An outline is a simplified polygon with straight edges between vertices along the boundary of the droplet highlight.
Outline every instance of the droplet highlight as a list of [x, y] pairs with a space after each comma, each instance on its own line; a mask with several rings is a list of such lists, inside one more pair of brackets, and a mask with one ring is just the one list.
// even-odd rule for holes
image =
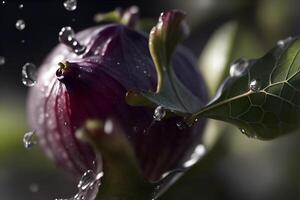
[[22, 5], [21, 3], [18, 8], [21, 9], [25, 8], [24, 7], [23, 3]]
[[244, 75], [245, 70], [247, 69], [249, 65], [249, 61], [245, 59], [241, 58], [237, 60], [231, 64], [229, 73], [231, 77], [240, 77], [243, 73]]
[[21, 31], [25, 29], [26, 25], [24, 20], [23, 19], [19, 19], [18, 21], [17, 19], [16, 25], [15, 25], [17, 30]]
[[279, 40], [277, 43], [277, 45], [280, 47], [285, 47], [291, 40], [292, 42], [293, 37], [290, 36], [282, 40]]
[[33, 87], [36, 83], [37, 76], [36, 73], [36, 66], [33, 64], [31, 63], [27, 63], [23, 66], [22, 71], [22, 82], [25, 86], [29, 87]]
[[71, 27], [67, 26], [62, 28], [59, 33], [59, 41], [73, 50], [74, 52], [75, 53], [79, 55], [84, 53], [86, 49], [86, 46], [82, 45], [77, 41], [75, 37], [75, 33], [73, 29]]
[[35, 139], [35, 131], [32, 131], [25, 133], [23, 137], [23, 141], [24, 147], [27, 149], [31, 149], [35, 144], [36, 146], [37, 142]]
[[165, 117], [166, 113], [165, 107], [164, 109], [162, 106], [158, 106], [155, 110], [153, 116], [154, 120], [156, 121], [160, 121]]
[[184, 163], [183, 166], [186, 168], [188, 168], [192, 166], [196, 163], [205, 155], [206, 151], [206, 149], [204, 145], [200, 144], [195, 148], [195, 149], [189, 160]]
[[65, 0], [63, 4], [66, 10], [71, 11], [72, 11], [76, 10], [77, 6], [77, 0]]
[[260, 82], [259, 81], [254, 79], [254, 80], [251, 81], [249, 85], [249, 89], [253, 92], [259, 92], [261, 87]]
[[6, 63], [5, 57], [1, 56], [0, 57], [0, 66], [5, 64], [5, 61]]

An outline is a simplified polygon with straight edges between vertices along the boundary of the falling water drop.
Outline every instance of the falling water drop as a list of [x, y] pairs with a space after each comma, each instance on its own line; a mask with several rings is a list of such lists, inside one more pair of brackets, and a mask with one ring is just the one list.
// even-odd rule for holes
[[65, 0], [63, 4], [64, 4], [65, 9], [69, 11], [73, 11], [76, 10], [77, 6], [77, 0]]
[[155, 110], [153, 116], [154, 120], [159, 121], [160, 121], [164, 118], [166, 114], [166, 110], [161, 106], [158, 106]]
[[229, 72], [231, 77], [238, 77], [242, 75], [245, 71], [249, 65], [249, 61], [245, 59], [241, 58], [239, 59], [234, 62], [233, 63], [230, 67], [230, 71]]
[[15, 25], [17, 29], [17, 30], [21, 31], [25, 29], [26, 25], [25, 26], [25, 21], [23, 19], [19, 19], [18, 21], [17, 19], [16, 25]]
[[5, 57], [1, 56], [0, 57], [0, 65], [4, 65], [5, 63]]
[[22, 83], [26, 86], [31, 87], [35, 85], [36, 83], [37, 76], [36, 73], [36, 68], [34, 64], [30, 63], [27, 63], [23, 66], [22, 71]]
[[75, 53], [79, 55], [83, 53], [86, 49], [86, 46], [82, 45], [77, 41], [75, 37], [75, 33], [73, 29], [71, 27], [67, 26], [68, 27], [63, 27], [59, 33], [59, 41], [67, 46], [72, 49]]
[[260, 90], [261, 86], [259, 81], [254, 79], [254, 80], [251, 81], [249, 85], [249, 89], [253, 92], [258, 92]]
[[283, 47], [287, 45], [285, 44], [287, 44], [293, 39], [291, 36], [286, 38], [282, 40], [279, 40], [277, 43], [277, 44], [279, 47]]
[[26, 133], [25, 133], [23, 137], [23, 141], [24, 147], [27, 149], [31, 149], [36, 143], [37, 145], [37, 142], [34, 137], [35, 137], [35, 131], [31, 131]]

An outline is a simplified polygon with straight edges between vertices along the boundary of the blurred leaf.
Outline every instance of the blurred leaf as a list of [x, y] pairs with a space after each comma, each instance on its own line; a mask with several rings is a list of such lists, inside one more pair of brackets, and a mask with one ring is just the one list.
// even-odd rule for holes
[[210, 95], [214, 95], [217, 89], [227, 76], [229, 72], [230, 64], [235, 60], [242, 57], [246, 57], [257, 58], [263, 55], [263, 50], [259, 41], [256, 35], [251, 27], [244, 25], [240, 22], [236, 21], [230, 21], [223, 25], [212, 35], [204, 49], [201, 55], [200, 60], [200, 69], [203, 74], [209, 89]]
[[228, 77], [221, 86], [215, 98], [204, 108], [193, 116], [189, 121], [190, 122], [200, 117], [207, 117], [224, 121], [237, 125], [242, 131], [242, 132], [250, 137], [256, 137], [262, 139], [271, 139], [284, 134], [297, 130], [299, 126], [298, 120], [300, 116], [299, 104], [300, 96], [300, 56], [298, 55], [300, 51], [300, 38], [288, 38], [287, 40], [278, 42], [278, 45], [263, 57], [259, 59], [249, 61], [249, 66], [244, 73], [239, 76]]

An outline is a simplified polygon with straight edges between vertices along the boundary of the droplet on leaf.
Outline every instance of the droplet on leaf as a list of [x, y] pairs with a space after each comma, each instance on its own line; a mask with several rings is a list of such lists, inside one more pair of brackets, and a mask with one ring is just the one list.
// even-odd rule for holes
[[230, 70], [229, 72], [231, 77], [238, 77], [242, 75], [245, 71], [249, 65], [249, 61], [245, 59], [241, 58], [237, 60], [230, 66]]
[[254, 79], [254, 80], [251, 81], [249, 87], [249, 89], [253, 92], [258, 92], [260, 90], [261, 86], [259, 81]]

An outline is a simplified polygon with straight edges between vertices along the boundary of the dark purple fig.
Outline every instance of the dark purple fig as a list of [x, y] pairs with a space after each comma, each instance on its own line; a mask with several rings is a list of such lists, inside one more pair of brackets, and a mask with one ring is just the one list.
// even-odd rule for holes
[[[36, 86], [31, 89], [28, 101], [28, 114], [30, 125], [36, 132], [39, 138], [39, 142], [48, 156], [58, 164], [80, 175], [88, 169], [95, 169], [94, 161], [95, 155], [91, 147], [78, 140], [75, 136], [76, 130], [82, 127], [88, 119], [95, 119], [104, 120], [109, 117], [117, 118], [133, 148], [143, 174], [149, 181], [159, 180], [164, 173], [182, 166], [184, 162], [188, 160], [200, 141], [205, 122], [200, 120], [196, 125], [190, 128], [178, 128], [177, 124], [182, 122], [182, 118], [169, 116], [159, 121], [153, 121], [154, 108], [145, 107], [136, 107], [128, 105], [125, 100], [126, 92], [130, 90], [156, 91], [157, 78], [155, 67], [149, 52], [147, 35], [122, 25], [115, 24], [86, 29], [75, 36], [81, 44], [86, 46], [85, 52], [79, 56], [66, 46], [61, 44], [56, 47], [45, 60], [40, 68]], [[187, 89], [203, 102], [207, 101], [207, 93], [201, 76], [196, 72], [195, 61], [189, 52], [180, 46], [173, 55], [172, 62], [175, 73]], [[102, 163], [97, 163], [100, 168]]]

